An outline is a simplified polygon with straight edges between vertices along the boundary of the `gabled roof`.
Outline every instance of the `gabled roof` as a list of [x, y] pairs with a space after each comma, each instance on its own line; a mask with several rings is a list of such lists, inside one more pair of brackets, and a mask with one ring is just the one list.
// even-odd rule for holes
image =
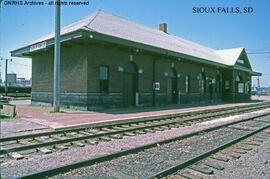
[[227, 65], [233, 66], [236, 62], [238, 58], [239, 58], [241, 54], [244, 49], [245, 48], [231, 48], [233, 49], [229, 49], [217, 50], [215, 51], [216, 53], [217, 54], [224, 60]]
[[[111, 14], [100, 10], [87, 16], [82, 19], [62, 28], [61, 29], [61, 35], [67, 34], [81, 29], [122, 39], [142, 44], [167, 50], [174, 52], [191, 56], [208, 61], [220, 64], [229, 66], [233, 66], [243, 50], [243, 48], [221, 50], [217, 50], [210, 48], [204, 46], [190, 41], [177, 36], [171, 35], [161, 31], [157, 29], [150, 28], [142, 25], [120, 17]], [[50, 34], [42, 37], [30, 43], [26, 47], [54, 38], [54, 33]]]

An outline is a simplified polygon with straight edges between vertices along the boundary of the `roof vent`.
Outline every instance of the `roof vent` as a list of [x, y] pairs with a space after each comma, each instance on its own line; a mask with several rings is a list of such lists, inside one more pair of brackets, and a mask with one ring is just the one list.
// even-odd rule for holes
[[161, 23], [159, 26], [159, 30], [164, 32], [167, 33], [167, 24], [165, 23]]

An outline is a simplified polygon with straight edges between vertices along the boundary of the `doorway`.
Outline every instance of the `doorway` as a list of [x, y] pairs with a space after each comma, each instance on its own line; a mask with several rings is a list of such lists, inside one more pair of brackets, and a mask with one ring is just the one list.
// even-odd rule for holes
[[124, 65], [124, 70], [123, 87], [123, 99], [124, 107], [128, 107], [135, 106], [136, 104], [136, 94], [138, 90], [138, 82], [137, 65], [133, 62], [129, 62]]
[[168, 76], [167, 81], [167, 102], [171, 104], [173, 104], [177, 103], [177, 95], [178, 97], [177, 92], [177, 73], [175, 69], [174, 68], [170, 68], [167, 72]]

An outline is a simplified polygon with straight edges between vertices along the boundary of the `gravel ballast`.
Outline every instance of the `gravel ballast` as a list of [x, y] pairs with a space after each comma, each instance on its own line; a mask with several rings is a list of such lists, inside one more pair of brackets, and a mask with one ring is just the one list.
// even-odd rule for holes
[[142, 178], [153, 175], [155, 173], [160, 171], [191, 158], [203, 153], [222, 144], [226, 143], [229, 141], [237, 138], [248, 133], [248, 131], [239, 130], [233, 129], [227, 129], [225, 128], [197, 136], [163, 145], [158, 147], [149, 149], [139, 153], [126, 156], [110, 161], [101, 163], [88, 167], [81, 168], [67, 173], [59, 176], [62, 177], [89, 177], [98, 178], [106, 176], [109, 177], [114, 176], [112, 177], [120, 178], [124, 175], [134, 178]]
[[[253, 147], [253, 150], [248, 152], [247, 154], [241, 156], [241, 158], [237, 160], [230, 160], [225, 166], [224, 164], [225, 169], [223, 171], [219, 171], [217, 172], [212, 176], [204, 177], [207, 178], [213, 179], [228, 178], [235, 178], [239, 179], [254, 178], [270, 178], [270, 138], [267, 139], [261, 146]], [[270, 130], [267, 131], [270, 132]]]
[[[51, 154], [43, 155], [39, 155], [33, 156], [27, 160], [28, 159], [24, 159], [19, 161], [12, 160], [5, 163], [1, 164], [1, 172], [4, 177], [21, 175], [25, 174], [29, 172], [33, 172], [48, 169], [53, 167], [62, 165], [77, 161], [88, 159], [93, 157], [110, 153], [133, 147], [143, 145], [154, 142], [158, 140], [162, 140], [174, 137], [196, 131], [234, 121], [243, 119], [245, 117], [251, 117], [252, 115], [256, 115], [264, 113], [269, 112], [270, 110], [263, 110], [261, 111], [253, 112], [248, 114], [244, 114], [236, 116], [219, 119], [214, 120], [197, 124], [190, 126], [159, 132], [125, 138], [108, 142], [104, 142], [99, 144], [95, 146], [87, 145], [86, 147], [80, 148], [76, 147], [62, 152], [58, 151]], [[152, 160], [150, 157], [148, 160]], [[103, 170], [100, 170], [102, 174]], [[200, 144], [200, 141], [197, 142]]]

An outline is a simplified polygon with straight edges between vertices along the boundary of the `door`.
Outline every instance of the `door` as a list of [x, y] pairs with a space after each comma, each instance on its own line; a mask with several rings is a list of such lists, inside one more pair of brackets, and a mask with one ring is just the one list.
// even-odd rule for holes
[[126, 107], [135, 106], [136, 87], [136, 75], [132, 73], [125, 73], [124, 76], [124, 90], [123, 94], [124, 100], [124, 106]]
[[177, 78], [173, 77], [175, 78], [172, 78], [172, 103], [177, 103]]
[[124, 74], [123, 83], [123, 103], [124, 107], [136, 106], [136, 93], [138, 90], [138, 75], [137, 73], [138, 69], [137, 65], [133, 62], [131, 62], [131, 61], [123, 65], [124, 69], [123, 76]]
[[167, 78], [167, 99], [168, 103], [177, 103], [177, 78], [173, 77], [174, 78]]

